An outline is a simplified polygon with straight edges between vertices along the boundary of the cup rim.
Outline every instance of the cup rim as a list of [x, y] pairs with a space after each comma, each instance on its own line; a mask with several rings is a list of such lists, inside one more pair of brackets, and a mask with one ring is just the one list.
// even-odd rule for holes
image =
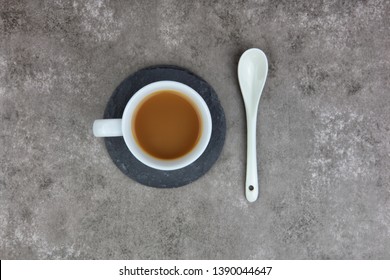
[[[124, 110], [122, 117], [122, 131], [124, 140], [131, 153], [142, 163], [155, 169], [167, 171], [180, 169], [189, 165], [195, 161], [203, 154], [207, 147], [211, 137], [212, 127], [212, 121], [210, 111], [206, 103], [199, 93], [189, 86], [179, 82], [167, 80], [154, 82], [147, 85], [138, 90], [129, 100]], [[180, 92], [190, 99], [195, 106], [200, 115], [202, 124], [202, 133], [197, 143], [193, 149], [182, 157], [172, 160], [158, 159], [146, 153], [138, 144], [135, 140], [132, 129], [135, 110], [140, 103], [148, 96], [160, 90], [172, 90]]]

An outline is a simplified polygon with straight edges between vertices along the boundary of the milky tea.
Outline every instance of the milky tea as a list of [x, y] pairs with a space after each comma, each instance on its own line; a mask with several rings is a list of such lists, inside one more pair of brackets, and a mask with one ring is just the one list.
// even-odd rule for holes
[[147, 97], [137, 106], [133, 119], [132, 131], [138, 145], [148, 154], [156, 158], [164, 160], [171, 160], [179, 158], [190, 152], [196, 145], [200, 138], [202, 130], [202, 126], [200, 114], [194, 104], [189, 98], [177, 91], [169, 90], [161, 90], [154, 93]]

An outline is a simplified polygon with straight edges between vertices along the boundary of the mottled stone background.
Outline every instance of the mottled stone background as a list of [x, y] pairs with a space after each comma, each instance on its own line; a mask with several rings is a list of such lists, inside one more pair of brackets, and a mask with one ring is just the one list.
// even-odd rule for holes
[[[4, 259], [216, 259], [390, 259], [390, 2], [385, 0], [345, 1], [116, 1], [93, 0], [65, 1], [0, 1], [0, 258]], [[102, 140], [92, 137], [92, 121], [102, 116], [106, 103], [114, 89], [127, 76], [138, 69], [155, 64], [173, 64], [188, 68], [206, 79], [217, 91], [227, 117], [227, 139], [219, 160], [205, 176], [190, 185], [179, 189], [161, 190], [146, 187], [129, 180], [111, 162]], [[236, 68], [240, 54], [249, 47], [258, 47], [264, 50], [270, 61], [269, 75], [261, 101], [258, 128], [258, 151], [261, 197], [256, 203], [248, 204], [244, 196], [245, 158], [245, 128], [244, 109], [236, 77]]]

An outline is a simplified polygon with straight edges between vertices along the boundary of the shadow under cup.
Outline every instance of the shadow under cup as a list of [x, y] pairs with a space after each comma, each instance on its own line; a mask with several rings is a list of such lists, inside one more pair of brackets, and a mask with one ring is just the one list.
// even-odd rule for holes
[[134, 156], [140, 161], [150, 167], [161, 170], [173, 170], [182, 168], [190, 164], [200, 157], [205, 150], [210, 140], [212, 128], [211, 114], [207, 105], [201, 96], [192, 88], [182, 83], [171, 81], [160, 81], [147, 85], [134, 94], [127, 104], [122, 117], [122, 130], [124, 139], [127, 146]]

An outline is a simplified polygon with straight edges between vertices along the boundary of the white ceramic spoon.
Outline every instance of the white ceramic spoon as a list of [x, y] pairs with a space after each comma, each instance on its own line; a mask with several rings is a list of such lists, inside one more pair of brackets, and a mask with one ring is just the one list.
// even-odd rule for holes
[[238, 65], [238, 78], [245, 106], [247, 123], [247, 156], [246, 179], [245, 191], [246, 197], [249, 202], [253, 202], [257, 199], [259, 190], [258, 185], [257, 165], [256, 146], [256, 128], [258, 107], [260, 99], [266, 79], [268, 71], [268, 63], [266, 55], [260, 49], [252, 48], [244, 52], [240, 58]]

